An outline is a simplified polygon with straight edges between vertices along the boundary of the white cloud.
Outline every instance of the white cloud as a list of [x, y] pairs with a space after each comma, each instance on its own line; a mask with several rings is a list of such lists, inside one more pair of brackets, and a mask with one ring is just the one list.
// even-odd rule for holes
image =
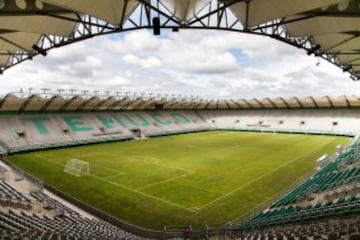
[[163, 31], [162, 37], [155, 37], [149, 31], [141, 30], [114, 36], [99, 37], [50, 51], [47, 57], [37, 57], [32, 61], [25, 62], [6, 71], [0, 78], [0, 94], [24, 88], [49, 88], [53, 89], [62, 88], [121, 91], [172, 93], [187, 95], [197, 95], [209, 98], [251, 98], [305, 96], [356, 94], [360, 91], [360, 85], [352, 80], [338, 68], [323, 60], [317, 68], [317, 59], [312, 56], [307, 56], [305, 52], [270, 38], [220, 31], [207, 31], [183, 30], [177, 33]]
[[151, 56], [144, 58], [139, 57], [130, 53], [128, 53], [122, 57], [122, 59], [125, 63], [130, 64], [144, 68], [156, 68], [161, 66], [162, 64], [158, 58]]

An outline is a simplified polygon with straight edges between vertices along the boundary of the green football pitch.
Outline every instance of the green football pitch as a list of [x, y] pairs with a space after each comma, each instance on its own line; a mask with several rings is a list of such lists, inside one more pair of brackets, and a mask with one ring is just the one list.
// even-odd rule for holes
[[[204, 228], [205, 224], [209, 226], [219, 226], [231, 221], [238, 221], [263, 203], [269, 201], [293, 184], [300, 181], [314, 171], [316, 166], [316, 159], [326, 153], [332, 154], [338, 144], [346, 145], [350, 138], [342, 137], [262, 133], [215, 131], [153, 138], [145, 140], [118, 142], [27, 153], [9, 156], [8, 160], [26, 171], [61, 190], [116, 217], [139, 226], [155, 229], [161, 229], [165, 226], [190, 224], [196, 228]], [[64, 167], [67, 161], [74, 158], [89, 162], [91, 174], [79, 177], [64, 173]]]

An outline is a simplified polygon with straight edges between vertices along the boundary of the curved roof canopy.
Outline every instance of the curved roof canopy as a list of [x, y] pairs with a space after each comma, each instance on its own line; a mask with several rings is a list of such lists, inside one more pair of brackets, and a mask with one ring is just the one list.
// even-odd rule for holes
[[308, 54], [321, 57], [342, 68], [345, 72], [349, 72], [352, 80], [359, 80], [360, 76], [360, 0], [101, 0], [0, 0], [0, 73], [12, 66], [17, 64], [38, 54], [45, 55], [50, 49], [79, 41], [98, 35], [144, 28], [153, 28], [153, 17], [159, 17], [161, 28], [170, 28], [176, 30], [183, 28], [219, 29], [243, 32], [268, 36], [306, 50]]
[[135, 94], [127, 93], [114, 96], [98, 94], [93, 95], [88, 93], [80, 94], [56, 94], [40, 93], [34, 94], [21, 92], [4, 95], [0, 100], [0, 112], [16, 112], [20, 113], [27, 112], [44, 112], [103, 111], [132, 110], [154, 110], [161, 106], [166, 110], [187, 109], [205, 110], [210, 109], [232, 109], [236, 110], [269, 109], [293, 109], [346, 108], [360, 108], [360, 97], [356, 96], [349, 96], [331, 97], [327, 96], [314, 98], [314, 97], [299, 98], [293, 97], [288, 99], [280, 98], [276, 98], [272, 99], [268, 98], [260, 99], [255, 98], [251, 99], [227, 100], [207, 100], [192, 96], [163, 95], [147, 94]]

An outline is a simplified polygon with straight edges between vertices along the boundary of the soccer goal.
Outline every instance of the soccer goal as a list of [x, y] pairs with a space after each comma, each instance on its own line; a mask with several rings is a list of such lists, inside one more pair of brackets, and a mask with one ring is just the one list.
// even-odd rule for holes
[[85, 161], [77, 159], [69, 159], [66, 164], [64, 170], [66, 173], [79, 177], [81, 176], [90, 174], [90, 170], [89, 163]]

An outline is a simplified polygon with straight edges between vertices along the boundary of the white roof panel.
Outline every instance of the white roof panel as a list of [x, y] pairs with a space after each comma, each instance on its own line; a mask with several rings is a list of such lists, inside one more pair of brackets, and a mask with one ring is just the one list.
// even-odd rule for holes
[[9, 55], [3, 55], [5, 54], [0, 52], [0, 65], [6, 65], [7, 64], [9, 59]]
[[[286, 27], [290, 35], [295, 37], [300, 36], [314, 36], [324, 34], [342, 33], [349, 32], [360, 31], [360, 18], [350, 17], [326, 17], [320, 16], [322, 17], [315, 17], [292, 23], [286, 24]], [[301, 17], [302, 16], [297, 16], [293, 18]]]
[[27, 33], [21, 32], [12, 32], [10, 33], [0, 33], [0, 51], [24, 51], [31, 52], [33, 44], [37, 42], [40, 37], [40, 34]]
[[182, 1], [176, 0], [161, 0], [161, 1], [166, 7], [169, 11], [171, 11], [178, 20], [183, 21], [189, 20], [196, 16], [199, 11], [210, 2], [212, 1], [210, 0], [180, 0]]
[[[248, 26], [254, 26], [270, 21], [294, 15], [314, 9], [321, 8], [344, 1], [344, 0], [285, 0], [251, 0], [249, 7], [249, 11]], [[231, 7], [238, 17], [245, 23], [245, 18], [247, 10], [246, 1], [241, 1]]]
[[[67, 21], [53, 17], [41, 16], [36, 16], [30, 15], [32, 16], [25, 16], [21, 17], [17, 16], [0, 16], [0, 23], [1, 29], [5, 29], [17, 31], [22, 32], [42, 34], [44, 33], [52, 35], [62, 36], [66, 37], [71, 35], [75, 27], [76, 23], [75, 21]], [[76, 19], [76, 14], [59, 14], [59, 16]]]
[[[121, 21], [124, 8], [126, 0], [101, 0], [103, 1], [95, 0], [86, 0], [86, 2], [77, 0], [44, 0], [42, 1], [50, 4], [68, 9], [73, 11], [91, 15], [108, 22], [114, 25], [119, 25]], [[127, 0], [127, 6], [124, 19], [127, 19], [129, 16], [135, 9], [138, 6], [139, 2], [132, 0]]]

